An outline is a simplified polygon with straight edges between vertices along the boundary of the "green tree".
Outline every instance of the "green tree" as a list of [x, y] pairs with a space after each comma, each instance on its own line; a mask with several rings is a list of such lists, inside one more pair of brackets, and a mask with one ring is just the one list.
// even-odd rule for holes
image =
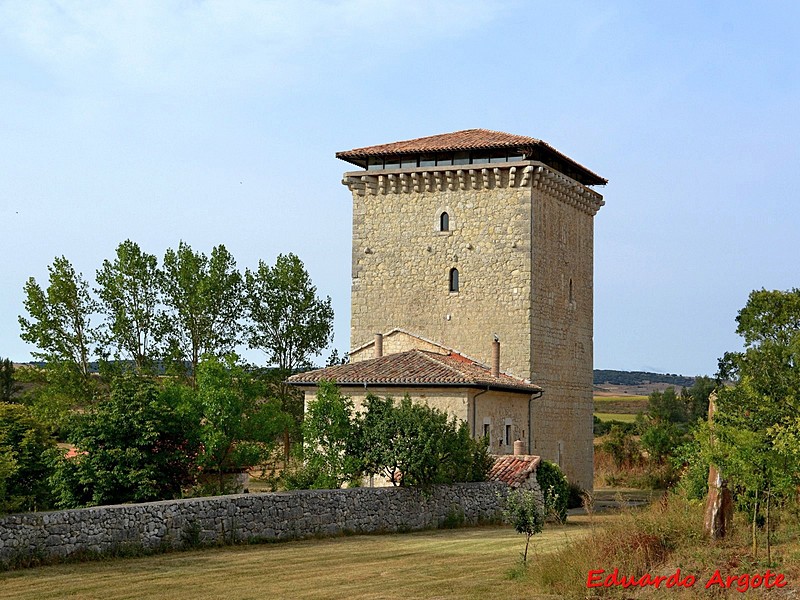
[[[298, 429], [303, 417], [303, 397], [284, 383], [286, 378], [299, 369], [309, 368], [311, 357], [318, 354], [333, 340], [333, 312], [330, 298], [321, 299], [317, 295], [317, 290], [303, 264], [295, 254], [278, 255], [274, 267], [260, 261], [256, 272], [245, 271], [246, 302], [249, 324], [246, 330], [249, 348], [262, 350], [266, 353], [268, 363], [274, 366], [275, 390], [282, 403], [283, 410], [294, 418], [294, 431]], [[284, 450], [287, 461], [292, 433], [288, 427], [284, 433]]]
[[187, 361], [190, 365], [190, 375], [193, 380], [201, 357], [206, 354], [221, 356], [233, 350], [239, 340], [241, 325], [239, 320], [243, 299], [243, 285], [241, 275], [236, 268], [235, 260], [223, 245], [215, 246], [209, 259], [205, 254], [194, 252], [188, 244], [181, 241], [177, 251], [168, 249], [164, 257], [161, 283], [164, 301], [170, 312], [167, 319], [169, 327], [166, 333], [173, 363], [182, 367]]
[[77, 415], [68, 440], [76, 447], [76, 455], [58, 461], [52, 479], [59, 506], [63, 508], [130, 502], [140, 502], [181, 497], [183, 489], [191, 485], [196, 477], [195, 457], [198, 452], [198, 417], [188, 395], [179, 387], [160, 388], [153, 378], [127, 373], [112, 380], [110, 396], [85, 412]]
[[542, 460], [537, 468], [536, 474], [537, 480], [543, 495], [544, 507], [545, 515], [550, 515], [561, 523], [566, 522], [567, 516], [569, 497], [569, 483], [565, 475], [558, 465], [549, 461]]
[[33, 418], [27, 407], [19, 404], [0, 403], [0, 512], [32, 511], [51, 508], [53, 499], [48, 483], [48, 479], [51, 473], [51, 464], [49, 456], [55, 447], [55, 442], [45, 427]]
[[[800, 289], [785, 291], [758, 290], [751, 293], [745, 306], [737, 316], [737, 331], [745, 340], [744, 352], [728, 352], [720, 361], [719, 379], [732, 381], [733, 385], [721, 387], [718, 391], [716, 415], [704, 442], [707, 461], [718, 465], [723, 475], [739, 492], [752, 512], [754, 553], [757, 549], [756, 524], [762, 509], [768, 522], [770, 507], [775, 497], [790, 495], [800, 481], [800, 458], [790, 445], [795, 427], [800, 421]], [[767, 530], [768, 550], [770, 528], [768, 523]]]
[[538, 504], [535, 493], [531, 490], [517, 489], [511, 491], [506, 498], [504, 513], [506, 521], [515, 528], [517, 532], [526, 536], [526, 543], [523, 555], [523, 562], [527, 563], [527, 556], [530, 540], [534, 535], [542, 532], [544, 523], [544, 515]]
[[12, 402], [15, 394], [19, 391], [20, 387], [16, 382], [15, 373], [16, 369], [14, 367], [13, 362], [8, 358], [0, 360], [0, 402]]
[[201, 452], [198, 457], [198, 462], [205, 472], [214, 475], [217, 481], [216, 492], [225, 492], [225, 474], [263, 464], [271, 457], [280, 433], [285, 428], [287, 417], [281, 410], [279, 401], [265, 397], [266, 391], [264, 384], [237, 364], [235, 355], [227, 355], [221, 359], [207, 354], [197, 368], [197, 396], [202, 425], [200, 431]]
[[358, 477], [363, 469], [363, 461], [359, 454], [359, 430], [354, 421], [354, 406], [351, 399], [342, 395], [333, 382], [322, 381], [319, 385], [315, 401], [309, 402], [303, 423], [304, 457], [307, 485], [312, 488], [339, 488], [342, 484]]
[[91, 297], [88, 284], [64, 256], [55, 259], [49, 267], [49, 285], [44, 291], [33, 277], [24, 286], [24, 305], [31, 319], [20, 316], [19, 321], [22, 330], [21, 339], [34, 345], [39, 349], [31, 354], [48, 362], [69, 364], [82, 376], [88, 377], [90, 360], [97, 337], [97, 331], [91, 324], [90, 316], [98, 309], [97, 302]]
[[98, 286], [95, 290], [101, 301], [100, 307], [106, 318], [105, 329], [103, 337], [104, 344], [114, 348], [116, 358], [124, 357], [132, 362], [137, 373], [152, 372], [165, 325], [160, 305], [160, 284], [161, 276], [155, 256], [143, 252], [136, 242], [127, 239], [117, 247], [114, 262], [105, 260], [101, 269], [97, 271], [96, 279]]
[[485, 440], [475, 440], [471, 438], [467, 425], [454, 418], [450, 419], [446, 413], [424, 404], [413, 403], [407, 395], [397, 404], [390, 398], [380, 398], [370, 394], [365, 401], [366, 411], [359, 417], [358, 426], [361, 432], [361, 446], [365, 463], [364, 472], [385, 474], [394, 485], [407, 486], [428, 486], [434, 484], [484, 480], [490, 464]]

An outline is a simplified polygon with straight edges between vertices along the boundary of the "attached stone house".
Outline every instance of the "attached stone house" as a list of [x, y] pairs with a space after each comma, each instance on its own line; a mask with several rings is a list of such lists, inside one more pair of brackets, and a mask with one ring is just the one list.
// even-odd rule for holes
[[370, 359], [360, 355], [357, 361], [298, 374], [289, 378], [288, 383], [304, 391], [306, 405], [315, 398], [317, 384], [323, 380], [334, 381], [344, 394], [353, 400], [356, 410], [361, 410], [368, 394], [398, 399], [408, 394], [413, 401], [426, 403], [466, 422], [474, 438], [488, 435], [491, 453], [496, 454], [511, 454], [515, 440], [520, 440], [528, 446], [532, 445], [530, 434], [535, 401], [542, 396], [542, 389], [537, 385], [501, 372], [499, 368], [499, 343], [495, 342], [496, 363], [490, 367], [449, 349], [431, 343], [427, 349], [413, 348], [383, 355], [379, 335], [376, 355]]
[[[448, 349], [451, 358], [435, 359], [443, 366], [453, 366], [457, 355], [486, 370], [491, 360], [492, 338], [503, 343], [503, 370], [532, 398], [534, 384], [545, 393], [529, 402], [516, 391], [505, 389], [501, 393], [523, 398], [512, 415], [482, 414], [487, 394], [501, 390], [480, 390], [483, 378], [459, 380], [462, 392], [436, 390], [437, 401], [468, 421], [476, 436], [489, 424], [493, 451], [511, 452], [505, 441], [506, 418], [511, 419], [512, 438], [524, 435], [526, 451], [560, 465], [572, 483], [591, 489], [593, 476], [592, 389], [593, 349], [593, 218], [605, 201], [593, 188], [607, 181], [540, 139], [481, 129], [473, 129], [338, 152], [336, 156], [357, 168], [344, 174], [342, 182], [352, 192], [353, 212], [350, 365], [355, 371], [347, 371], [348, 395], [365, 382], [362, 363], [372, 361], [372, 367], [390, 369], [413, 359], [415, 367]], [[366, 386], [402, 396], [406, 389], [429, 402], [433, 389], [419, 384], [418, 372], [394, 379], [392, 385], [375, 370]], [[375, 355], [375, 332], [385, 333], [386, 354]], [[392, 353], [404, 354], [414, 349], [420, 352], [393, 359]]]

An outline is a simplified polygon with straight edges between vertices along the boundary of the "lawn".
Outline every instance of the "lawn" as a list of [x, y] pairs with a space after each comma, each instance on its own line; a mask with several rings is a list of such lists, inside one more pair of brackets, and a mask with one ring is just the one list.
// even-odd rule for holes
[[[40, 600], [70, 598], [81, 600], [165, 599], [207, 600], [222, 598], [226, 600], [277, 598], [309, 599], [450, 598], [530, 597], [529, 584], [510, 578], [524, 545], [524, 538], [508, 527], [497, 526], [388, 535], [355, 536], [274, 544], [217, 548], [144, 557], [39, 567], [0, 574], [0, 596], [5, 599], [33, 599]], [[588, 517], [572, 517], [566, 526], [550, 526], [532, 541], [533, 556], [556, 551], [570, 540], [588, 534], [591, 528]], [[596, 515], [595, 521], [615, 518], [607, 515]]]

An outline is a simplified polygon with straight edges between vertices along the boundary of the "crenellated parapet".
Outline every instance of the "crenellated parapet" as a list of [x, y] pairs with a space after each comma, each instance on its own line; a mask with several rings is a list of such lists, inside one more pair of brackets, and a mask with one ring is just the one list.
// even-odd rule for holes
[[440, 192], [462, 190], [487, 190], [497, 188], [536, 188], [549, 195], [590, 215], [595, 215], [604, 203], [602, 196], [584, 185], [541, 163], [527, 161], [518, 163], [506, 163], [495, 165], [467, 165], [463, 167], [447, 166], [387, 172], [348, 172], [341, 182], [354, 194], [361, 196], [407, 193]]

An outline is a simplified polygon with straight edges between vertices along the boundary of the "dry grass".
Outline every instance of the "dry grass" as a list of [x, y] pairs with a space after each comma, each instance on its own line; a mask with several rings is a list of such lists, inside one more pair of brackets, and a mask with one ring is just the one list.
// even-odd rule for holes
[[[703, 503], [691, 503], [676, 495], [669, 495], [647, 508], [630, 510], [561, 550], [544, 556], [533, 564], [522, 580], [531, 581], [534, 593], [549, 593], [561, 598], [611, 597], [626, 598], [652, 598], [678, 595], [683, 598], [738, 598], [763, 597], [765, 590], [759, 589], [743, 593], [736, 590], [704, 589], [705, 584], [718, 568], [724, 577], [763, 573], [770, 565], [772, 572], [784, 573], [788, 586], [782, 590], [773, 590], [772, 597], [797, 597], [800, 586], [800, 548], [795, 520], [785, 522], [776, 538], [772, 565], [765, 564], [763, 548], [757, 561], [750, 555], [748, 525], [743, 518], [735, 527], [729, 538], [714, 543], [702, 536]], [[624, 588], [619, 587], [586, 589], [587, 577], [590, 570], [601, 569], [607, 574], [617, 568], [623, 576], [668, 576], [680, 569], [682, 576], [693, 575], [697, 580], [689, 589]]]
[[[68, 598], [87, 600], [160, 599], [164, 598], [202, 600], [223, 598], [227, 600], [275, 598], [313, 599], [322, 598], [372, 599], [387, 598], [493, 598], [501, 589], [503, 597], [547, 597], [531, 595], [529, 582], [511, 579], [525, 541], [509, 527], [484, 527], [421, 532], [412, 534], [361, 536], [254, 546], [229, 547], [140, 558], [42, 567], [0, 574], [0, 596], [5, 599], [33, 599], [40, 600]], [[541, 557], [561, 549], [570, 541], [589, 534], [590, 526], [587, 517], [577, 517], [565, 526], [550, 526], [532, 541], [533, 557]]]

